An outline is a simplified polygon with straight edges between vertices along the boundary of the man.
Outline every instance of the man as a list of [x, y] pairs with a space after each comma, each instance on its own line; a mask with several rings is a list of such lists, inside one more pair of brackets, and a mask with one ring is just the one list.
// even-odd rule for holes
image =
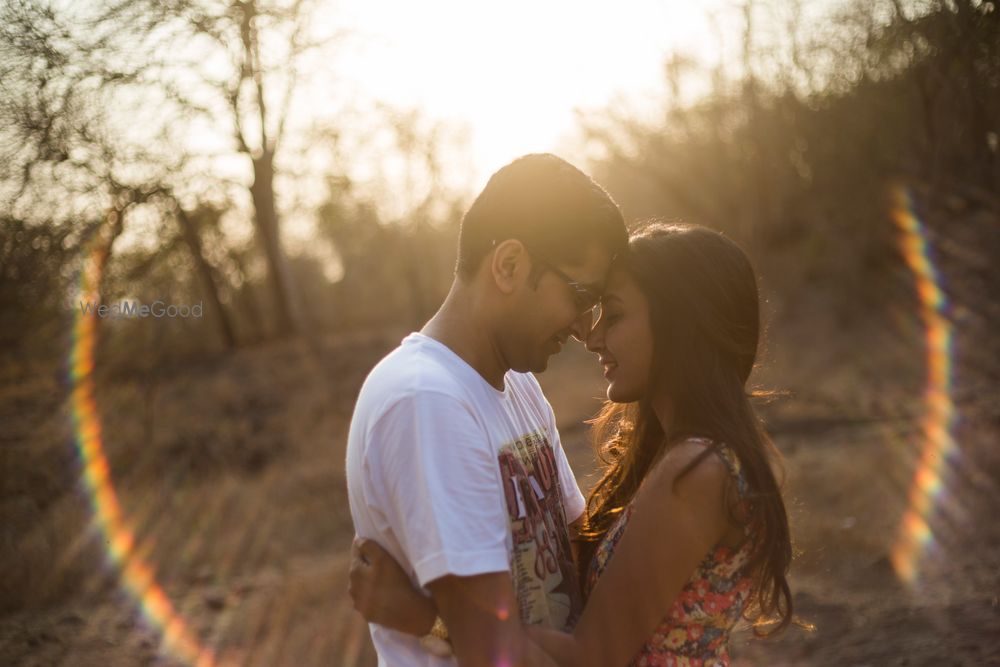
[[[581, 516], [585, 503], [563, 453], [552, 412], [531, 372], [541, 372], [570, 336], [584, 339], [613, 257], [627, 247], [627, 234], [621, 212], [604, 190], [576, 168], [553, 155], [540, 154], [521, 157], [495, 173], [463, 218], [455, 280], [442, 306], [420, 332], [410, 335], [372, 370], [360, 392], [348, 437], [347, 476], [352, 516], [358, 536], [378, 541], [432, 597], [416, 635], [446, 626], [458, 665], [518, 664], [543, 658], [525, 638], [521, 623], [568, 630], [582, 609], [570, 548], [568, 524]], [[453, 659], [435, 655], [416, 637], [372, 623], [371, 633], [382, 666], [453, 666]]]

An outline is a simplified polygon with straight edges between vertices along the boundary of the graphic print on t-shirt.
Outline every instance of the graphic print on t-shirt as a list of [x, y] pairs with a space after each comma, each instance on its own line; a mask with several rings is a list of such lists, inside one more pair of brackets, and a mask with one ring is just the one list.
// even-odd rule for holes
[[511, 570], [518, 602], [520, 618], [523, 624], [539, 624], [556, 630], [570, 630], [575, 623], [583, 606], [571, 553], [558, 470], [552, 448], [545, 435], [535, 432], [501, 447], [498, 456], [512, 540]]

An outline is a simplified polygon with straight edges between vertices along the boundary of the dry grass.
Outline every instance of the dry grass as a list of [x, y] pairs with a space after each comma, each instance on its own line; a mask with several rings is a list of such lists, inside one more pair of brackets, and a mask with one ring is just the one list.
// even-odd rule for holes
[[[788, 390], [790, 395], [762, 408], [786, 461], [788, 501], [798, 555], [791, 576], [798, 613], [817, 627], [813, 633], [795, 629], [772, 641], [756, 642], [742, 631], [733, 638], [734, 665], [984, 664], [1000, 653], [997, 601], [1000, 537], [995, 520], [1000, 460], [994, 449], [1000, 423], [996, 342], [985, 313], [995, 310], [992, 297], [945, 255], [944, 266], [960, 322], [956, 360], [959, 458], [949, 467], [933, 524], [937, 547], [925, 561], [924, 585], [912, 589], [897, 581], [888, 558], [914, 470], [924, 375], [922, 342], [911, 302], [899, 302], [844, 322], [821, 299], [770, 303], [771, 337], [757, 381], [764, 387]], [[367, 370], [402, 337], [402, 332], [325, 340], [318, 353], [299, 343], [268, 344], [221, 358], [130, 374], [119, 369], [98, 377], [98, 396], [115, 487], [140, 546], [168, 597], [200, 640], [234, 662], [249, 665], [375, 665], [365, 625], [352, 611], [344, 593], [347, 550], [353, 532], [346, 503], [343, 464], [347, 425], [354, 397]], [[174, 665], [155, 631], [139, 619], [134, 601], [119, 591], [77, 480], [79, 469], [72, 446], [66, 386], [59, 365], [14, 360], [1, 367], [0, 515], [0, 663], [32, 665]], [[565, 447], [585, 489], [595, 465], [583, 421], [597, 411], [604, 388], [598, 367], [582, 348], [570, 346], [540, 379], [556, 411]]]

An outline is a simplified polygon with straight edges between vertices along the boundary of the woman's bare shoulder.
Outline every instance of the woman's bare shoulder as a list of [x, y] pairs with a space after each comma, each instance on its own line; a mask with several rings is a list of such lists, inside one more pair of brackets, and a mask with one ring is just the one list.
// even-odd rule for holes
[[707, 494], [714, 498], [722, 497], [719, 494], [729, 482], [730, 474], [725, 462], [712, 450], [720, 447], [709, 439], [690, 437], [672, 444], [654, 465], [649, 474], [648, 484], [655, 489], [657, 493], [669, 493], [683, 497], [697, 496], [703, 498]]

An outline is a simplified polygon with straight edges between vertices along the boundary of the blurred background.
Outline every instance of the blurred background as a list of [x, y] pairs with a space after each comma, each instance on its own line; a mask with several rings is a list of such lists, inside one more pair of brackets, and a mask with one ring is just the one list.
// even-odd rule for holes
[[[720, 228], [748, 249], [759, 274], [768, 332], [753, 386], [780, 394], [759, 408], [785, 457], [785, 486], [797, 553], [791, 579], [799, 617], [816, 627], [758, 642], [744, 629], [732, 640], [735, 665], [983, 665], [1000, 659], [1000, 337], [1000, 152], [1000, 13], [995, 3], [976, 0], [748, 0], [606, 3], [551, 1], [389, 3], [382, 0], [0, 0], [0, 664], [38, 665], [375, 665], [366, 629], [345, 596], [351, 525], [342, 466], [347, 426], [360, 383], [377, 360], [432, 314], [450, 286], [460, 216], [491, 173], [523, 152], [555, 151], [593, 175], [619, 201], [629, 221], [656, 215]], [[570, 346], [541, 377], [583, 488], [596, 468], [585, 422], [599, 407], [604, 388], [597, 363], [579, 346]]]

